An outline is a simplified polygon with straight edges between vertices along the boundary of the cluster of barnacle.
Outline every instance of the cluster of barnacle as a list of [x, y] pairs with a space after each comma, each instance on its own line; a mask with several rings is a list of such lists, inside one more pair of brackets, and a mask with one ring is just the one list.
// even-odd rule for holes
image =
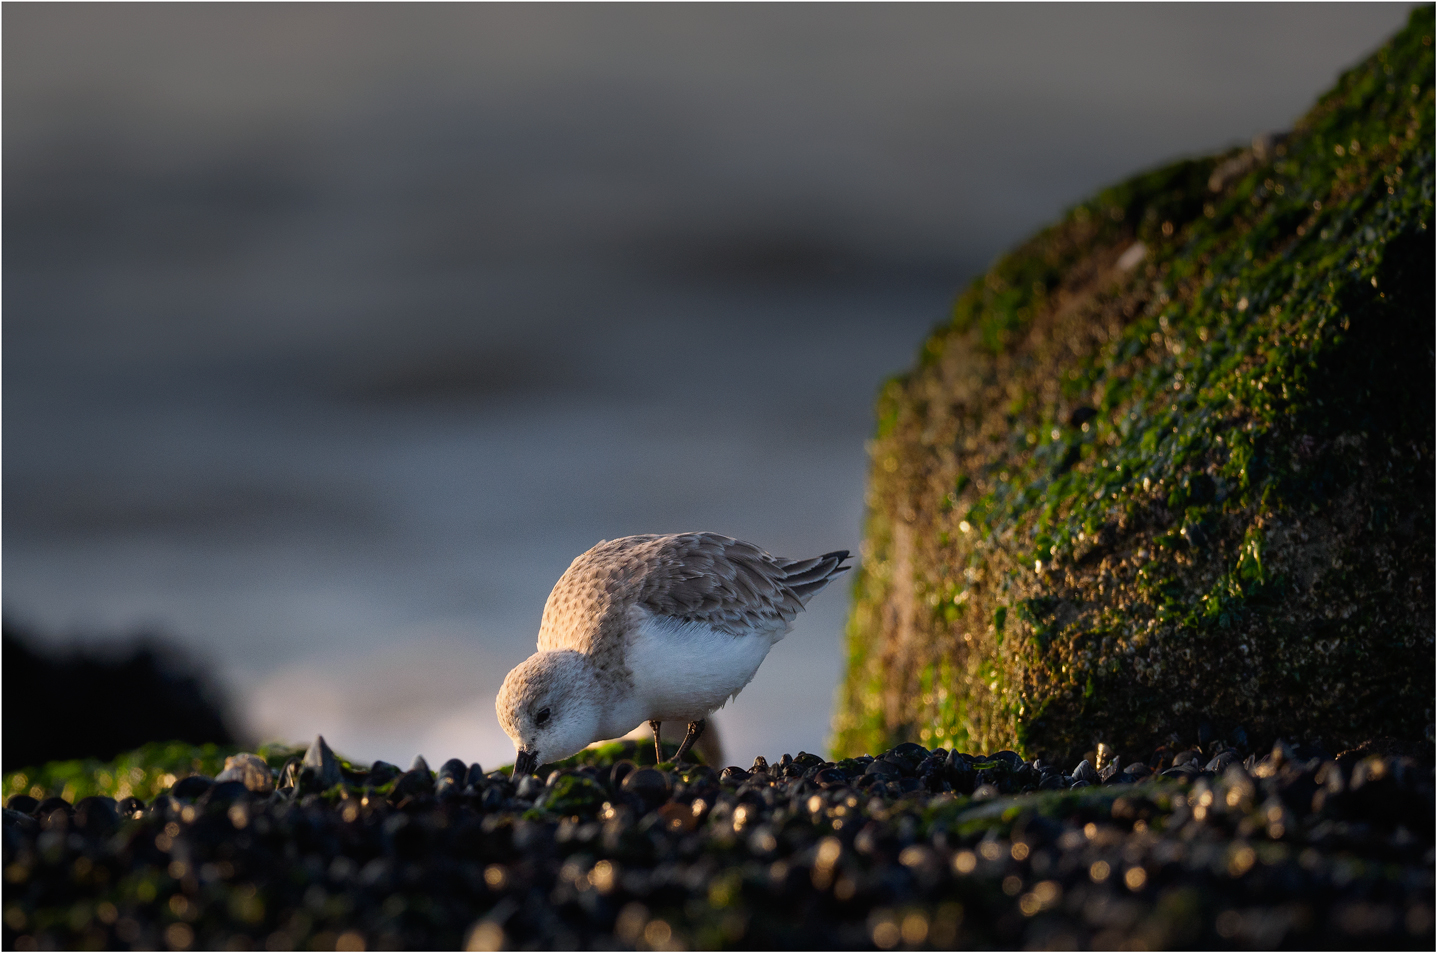
[[1085, 761], [1067, 770], [1007, 752], [976, 756], [906, 744], [880, 755], [832, 762], [806, 753], [745, 769], [579, 762], [518, 779], [451, 760], [433, 775], [423, 766], [331, 777], [323, 757], [266, 790], [278, 772], [253, 770], [231, 780], [186, 777], [150, 802], [11, 798], [4, 823], [4, 945], [8, 948], [328, 949], [553, 947], [666, 949], [788, 945], [847, 947], [1262, 945], [1346, 942], [1430, 947], [1433, 934], [1432, 771], [1405, 759], [1372, 756], [1346, 764], [1279, 744], [1261, 759], [1190, 752], [1156, 773], [1144, 763], [1099, 769]]

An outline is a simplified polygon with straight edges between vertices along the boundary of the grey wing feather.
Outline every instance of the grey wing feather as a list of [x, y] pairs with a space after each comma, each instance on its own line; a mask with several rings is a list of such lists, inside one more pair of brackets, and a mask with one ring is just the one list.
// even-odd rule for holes
[[750, 543], [705, 532], [668, 537], [662, 564], [647, 573], [640, 602], [654, 614], [687, 621], [702, 622], [736, 636], [755, 629], [786, 630], [811, 597], [849, 567], [842, 564], [850, 553], [841, 550], [810, 558], [793, 560], [774, 557]]

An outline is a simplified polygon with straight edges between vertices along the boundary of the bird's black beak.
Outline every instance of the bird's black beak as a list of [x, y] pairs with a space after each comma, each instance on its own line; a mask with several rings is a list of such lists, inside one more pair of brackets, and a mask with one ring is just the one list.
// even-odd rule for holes
[[517, 755], [513, 775], [516, 780], [525, 776], [532, 774], [538, 765], [538, 759], [537, 752], [526, 750], [520, 750]]

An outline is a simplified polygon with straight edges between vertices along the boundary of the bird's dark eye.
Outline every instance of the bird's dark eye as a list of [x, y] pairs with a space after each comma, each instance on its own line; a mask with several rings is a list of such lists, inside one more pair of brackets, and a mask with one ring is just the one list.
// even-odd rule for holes
[[535, 717], [536, 723], [541, 726], [545, 724], [549, 721], [551, 713], [549, 708], [545, 707], [539, 711]]

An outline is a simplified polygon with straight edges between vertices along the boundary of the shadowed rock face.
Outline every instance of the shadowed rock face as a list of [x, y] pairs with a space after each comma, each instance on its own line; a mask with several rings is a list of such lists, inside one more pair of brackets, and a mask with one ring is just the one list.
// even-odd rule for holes
[[1266, 138], [1245, 152], [1179, 163], [1107, 190], [1003, 259], [956, 302], [954, 318], [924, 342], [916, 368], [884, 387], [873, 449], [863, 561], [850, 627], [849, 671], [835, 720], [837, 753], [875, 750], [900, 740], [1076, 757], [1104, 742], [1120, 751], [1148, 749], [1174, 735], [1300, 736], [1343, 748], [1377, 736], [1430, 740], [1433, 649], [1433, 19], [1425, 7], [1392, 42], [1342, 78], [1288, 136]]

